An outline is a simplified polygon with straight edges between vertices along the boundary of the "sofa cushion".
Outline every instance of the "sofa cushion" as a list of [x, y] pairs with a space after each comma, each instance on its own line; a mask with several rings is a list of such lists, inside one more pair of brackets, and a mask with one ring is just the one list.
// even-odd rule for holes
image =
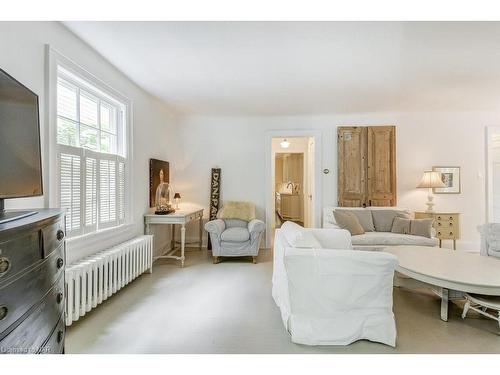
[[249, 232], [247, 228], [237, 227], [232, 227], [227, 229], [222, 233], [221, 238], [222, 241], [231, 242], [244, 242], [249, 240], [250, 238]]
[[410, 232], [410, 224], [411, 220], [406, 218], [399, 217], [395, 217], [393, 221], [393, 223], [391, 231], [393, 233], [405, 234], [409, 234]]
[[372, 213], [375, 229], [378, 232], [391, 232], [394, 218], [397, 217], [410, 218], [409, 212], [391, 209], [378, 209], [376, 210], [372, 210]]
[[281, 227], [280, 230], [283, 235], [290, 246], [296, 248], [312, 248], [321, 249], [322, 247], [320, 243], [316, 238], [312, 232], [295, 223], [290, 221], [286, 221]]
[[433, 237], [432, 236], [432, 226], [434, 219], [430, 218], [426, 218], [428, 219], [417, 219], [411, 220], [410, 227], [410, 234], [417, 236], [421, 236], [429, 238]]
[[416, 236], [408, 234], [400, 234], [388, 232], [366, 232], [365, 234], [352, 236], [351, 241], [354, 246], [370, 246], [374, 245], [379, 246], [392, 246], [403, 245], [426, 246], [437, 246], [438, 242], [437, 238], [429, 238], [420, 236]]
[[352, 235], [357, 235], [365, 233], [365, 232], [358, 219], [356, 215], [349, 211], [335, 210], [333, 213], [336, 222], [340, 227], [340, 228], [348, 230]]
[[375, 228], [372, 215], [371, 210], [362, 208], [362, 209], [353, 210], [355, 209], [348, 210], [342, 209], [339, 208], [334, 211], [347, 212], [354, 214], [363, 228], [365, 232], [370, 232], [375, 231]]

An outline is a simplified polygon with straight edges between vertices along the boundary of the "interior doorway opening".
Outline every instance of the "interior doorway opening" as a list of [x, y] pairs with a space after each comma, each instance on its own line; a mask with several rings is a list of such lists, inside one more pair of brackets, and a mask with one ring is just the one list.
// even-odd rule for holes
[[314, 137], [272, 137], [272, 186], [271, 186], [273, 201], [272, 207], [273, 213], [273, 220], [271, 224], [271, 229], [279, 228], [285, 221], [292, 221], [304, 227], [314, 227], [314, 205], [313, 201], [314, 193], [314, 159], [315, 155], [314, 144]]
[[486, 150], [487, 168], [486, 172], [487, 178], [487, 205], [486, 210], [487, 214], [486, 221], [498, 223], [500, 222], [500, 127], [495, 126], [491, 126], [486, 128]]

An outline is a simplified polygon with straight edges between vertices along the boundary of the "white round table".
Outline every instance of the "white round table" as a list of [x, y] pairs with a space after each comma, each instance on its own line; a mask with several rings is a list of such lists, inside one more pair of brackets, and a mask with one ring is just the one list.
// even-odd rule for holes
[[437, 287], [436, 291], [441, 297], [441, 319], [447, 322], [448, 316], [449, 291], [483, 294], [487, 295], [500, 296], [500, 259], [493, 257], [481, 256], [477, 253], [458, 251], [433, 247], [415, 246], [391, 246], [383, 249], [382, 251], [395, 255], [399, 262], [396, 271], [421, 282]]

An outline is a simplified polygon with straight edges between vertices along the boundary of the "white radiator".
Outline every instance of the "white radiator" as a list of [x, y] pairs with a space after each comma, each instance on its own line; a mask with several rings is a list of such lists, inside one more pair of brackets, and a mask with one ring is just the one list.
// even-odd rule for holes
[[70, 325], [126, 285], [148, 269], [152, 271], [153, 253], [153, 235], [144, 235], [84, 258], [66, 267], [65, 279], [66, 287], [66, 326]]

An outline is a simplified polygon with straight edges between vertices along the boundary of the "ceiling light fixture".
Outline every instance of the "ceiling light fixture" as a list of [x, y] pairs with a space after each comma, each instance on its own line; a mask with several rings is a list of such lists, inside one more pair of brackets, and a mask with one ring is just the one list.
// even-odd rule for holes
[[280, 144], [281, 148], [289, 148], [290, 144], [289, 140], [288, 142], [287, 139], [283, 139], [282, 143], [281, 141]]

